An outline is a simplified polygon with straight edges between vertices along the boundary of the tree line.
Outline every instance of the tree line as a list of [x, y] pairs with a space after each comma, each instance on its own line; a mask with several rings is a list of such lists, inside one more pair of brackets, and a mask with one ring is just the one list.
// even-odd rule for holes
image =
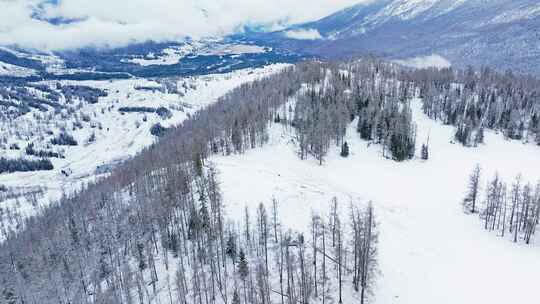
[[[410, 99], [415, 92], [413, 83], [397, 81], [400, 69], [396, 66], [370, 58], [361, 60], [342, 63], [333, 62], [311, 67], [310, 73], [310, 82], [306, 83], [294, 101], [294, 115], [291, 119], [295, 129], [300, 158], [305, 159], [308, 155], [312, 155], [322, 164], [331, 146], [341, 147], [342, 155], [347, 155], [348, 146], [344, 139], [348, 126], [356, 120], [357, 132], [361, 139], [383, 145], [383, 156], [399, 161], [414, 158], [416, 142], [416, 127], [412, 119], [412, 113], [410, 107]], [[280, 118], [287, 115], [283, 111]]]
[[421, 70], [409, 74], [406, 78], [414, 80], [420, 88], [420, 94], [423, 99], [423, 109], [426, 115], [433, 119], [439, 120], [446, 124], [456, 126], [455, 140], [467, 146], [475, 146], [484, 142], [484, 129], [491, 129], [502, 133], [506, 138], [528, 142], [534, 142], [540, 145], [540, 108], [538, 104], [538, 98], [540, 94], [540, 81], [530, 76], [516, 75], [509, 71], [505, 73], [499, 73], [487, 67], [476, 70], [470, 67], [464, 70], [457, 70], [450, 68], [440, 70], [432, 69]]
[[41, 159], [33, 160], [21, 158], [15, 159], [11, 159], [0, 157], [0, 174], [4, 173], [23, 172], [33, 171], [52, 170], [54, 169], [54, 167], [50, 160], [46, 159]]
[[488, 180], [483, 190], [481, 179], [481, 168], [478, 164], [470, 175], [467, 194], [464, 200], [464, 207], [467, 212], [473, 214], [478, 213], [483, 222], [484, 229], [491, 231], [496, 231], [500, 237], [509, 236], [515, 242], [522, 241], [527, 244], [530, 244], [536, 232], [540, 218], [540, 182], [535, 185], [524, 181], [519, 174], [513, 182], [509, 184], [501, 179], [497, 173], [489, 182]]

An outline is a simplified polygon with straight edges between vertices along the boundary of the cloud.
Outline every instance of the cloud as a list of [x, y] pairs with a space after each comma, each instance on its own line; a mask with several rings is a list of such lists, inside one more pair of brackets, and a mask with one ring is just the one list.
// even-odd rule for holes
[[189, 36], [196, 38], [222, 35], [237, 32], [246, 24], [255, 25], [263, 24], [268, 26], [285, 25], [318, 19], [340, 9], [354, 4], [363, 0], [180, 0], [46, 0], [0, 0], [0, 45], [17, 45], [30, 48], [59, 50], [90, 46], [121, 46], [134, 42], [176, 40]]
[[451, 66], [451, 62], [445, 58], [439, 55], [433, 54], [434, 55], [420, 57], [416, 57], [408, 59], [398, 60], [394, 60], [394, 62], [402, 65], [418, 69], [434, 67], [437, 68], [447, 68]]
[[323, 38], [319, 32], [317, 30], [313, 29], [302, 29], [298, 30], [293, 30], [285, 32], [285, 36], [289, 38], [301, 40], [314, 40], [321, 39]]

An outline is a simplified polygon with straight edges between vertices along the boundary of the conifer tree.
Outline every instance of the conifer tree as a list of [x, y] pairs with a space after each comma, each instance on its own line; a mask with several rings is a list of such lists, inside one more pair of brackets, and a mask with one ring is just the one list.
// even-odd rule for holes
[[239, 254], [239, 256], [238, 273], [243, 283], [244, 289], [244, 302], [247, 303], [247, 291], [246, 280], [249, 274], [249, 267], [246, 256], [243, 250], [242, 248]]
[[429, 158], [429, 149], [427, 145], [425, 144], [423, 144], [421, 150], [422, 148], [421, 152], [421, 156], [422, 160], [428, 160]]
[[478, 163], [473, 170], [469, 178], [468, 191], [464, 200], [465, 205], [470, 208], [470, 212], [474, 214], [477, 210], [476, 209], [480, 188], [481, 167]]
[[233, 293], [232, 304], [240, 304], [240, 298], [237, 290], [235, 289]]
[[228, 239], [227, 240], [226, 249], [226, 253], [229, 258], [235, 263], [236, 259], [237, 252], [236, 245], [236, 240], [233, 234], [230, 234]]
[[344, 142], [342, 146], [340, 155], [345, 158], [349, 156], [349, 147], [347, 142]]

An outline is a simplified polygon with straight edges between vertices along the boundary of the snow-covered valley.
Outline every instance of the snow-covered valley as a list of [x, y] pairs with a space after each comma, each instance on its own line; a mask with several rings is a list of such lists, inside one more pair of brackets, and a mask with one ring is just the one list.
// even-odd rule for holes
[[[275, 64], [263, 68], [239, 70], [231, 73], [181, 78], [173, 78], [169, 81], [177, 88], [177, 92], [166, 91], [160, 83], [146, 79], [136, 79], [101, 81], [63, 81], [61, 85], [74, 85], [85, 86], [101, 89], [109, 94], [104, 97], [100, 97], [98, 103], [86, 103], [83, 99], [73, 115], [66, 115], [66, 112], [55, 113], [52, 108], [48, 114], [35, 110], [17, 118], [0, 121], [0, 127], [4, 141], [0, 151], [0, 157], [14, 158], [25, 157], [25, 149], [31, 142], [39, 149], [51, 149], [50, 138], [45, 131], [57, 133], [61, 130], [67, 130], [79, 144], [75, 146], [63, 146], [56, 152], [61, 152], [63, 158], [50, 158], [55, 168], [50, 171], [4, 173], [0, 174], [0, 184], [7, 188], [8, 194], [0, 193], [0, 206], [3, 210], [3, 215], [20, 213], [23, 217], [34, 214], [40, 208], [58, 200], [62, 195], [71, 193], [98, 176], [106, 174], [116, 165], [133, 156], [153, 143], [158, 138], [150, 133], [150, 128], [157, 123], [166, 128], [177, 125], [196, 112], [217, 101], [217, 99], [239, 85], [278, 72], [287, 65]], [[170, 111], [170, 117], [162, 117], [155, 113], [133, 112], [124, 112], [119, 109], [131, 107], [165, 108]], [[42, 82], [41, 84], [54, 86], [56, 82]], [[15, 144], [20, 149], [9, 149]], [[44, 118], [50, 115], [55, 118]], [[92, 141], [87, 140], [94, 136]]]
[[[427, 162], [417, 158], [407, 162], [399, 163], [383, 158], [380, 146], [368, 144], [359, 138], [353, 122], [345, 138], [352, 151], [348, 158], [339, 157], [339, 147], [332, 148], [326, 161], [321, 167], [315, 159], [303, 161], [296, 156], [297, 147], [294, 143], [294, 131], [279, 125], [272, 126], [270, 144], [242, 155], [212, 158], [217, 168], [228, 216], [241, 220], [245, 205], [254, 208], [261, 202], [271, 207], [273, 197], [280, 203], [280, 217], [287, 226], [308, 233], [312, 211], [328, 214], [333, 196], [337, 197], [344, 217], [348, 217], [350, 204], [364, 205], [369, 201], [373, 202], [379, 224], [379, 252], [380, 273], [378, 277], [374, 303], [403, 303], [407, 304], [434, 303], [527, 303], [534, 297], [536, 285], [535, 277], [540, 267], [540, 249], [538, 244], [528, 246], [514, 243], [484, 230], [478, 217], [464, 214], [461, 204], [464, 197], [470, 171], [478, 162], [483, 168], [482, 187], [497, 172], [508, 181], [521, 173], [526, 181], [535, 183], [540, 177], [537, 166], [530, 165], [540, 163], [540, 147], [503, 139], [501, 134], [486, 131], [486, 143], [477, 148], [467, 148], [451, 142], [456, 129], [428, 119], [422, 112], [420, 99], [413, 102], [414, 118], [418, 126], [418, 141], [423, 142], [430, 138], [430, 158]], [[358, 295], [348, 294], [344, 303], [352, 303]]]

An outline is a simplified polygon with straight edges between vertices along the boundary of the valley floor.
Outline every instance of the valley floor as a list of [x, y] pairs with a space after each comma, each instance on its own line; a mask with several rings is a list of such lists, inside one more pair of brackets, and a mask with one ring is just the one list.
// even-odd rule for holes
[[[486, 144], [476, 148], [465, 148], [452, 142], [454, 128], [431, 120], [422, 114], [420, 99], [412, 102], [418, 130], [417, 147], [430, 138], [430, 158], [426, 163], [418, 158], [404, 163], [397, 163], [382, 157], [380, 145], [367, 146], [367, 142], [360, 140], [353, 122], [346, 137], [351, 151], [349, 158], [340, 158], [338, 147], [334, 147], [322, 167], [313, 159], [302, 161], [296, 156], [291, 131], [276, 125], [272, 126], [271, 143], [263, 148], [249, 151], [244, 155], [212, 158], [220, 174], [221, 186], [229, 215], [241, 221], [244, 207], [248, 204], [252, 209], [261, 202], [270, 207], [273, 196], [279, 201], [281, 218], [287, 226], [307, 232], [312, 211], [329, 212], [332, 197], [338, 197], [342, 214], [347, 215], [350, 204], [363, 204], [373, 200], [379, 224], [379, 252], [380, 274], [377, 280], [375, 303], [431, 304], [456, 303], [529, 303], [536, 297], [537, 277], [540, 267], [540, 247], [537, 243], [529, 246], [514, 243], [484, 230], [478, 217], [464, 214], [461, 203], [464, 197], [469, 174], [478, 162], [483, 168], [482, 190], [497, 171], [504, 180], [510, 181], [521, 172], [525, 181], [536, 182], [540, 177], [536, 164], [540, 163], [540, 147], [502, 139], [502, 135], [486, 131]], [[355, 298], [350, 293], [344, 303], [353, 303]]]

